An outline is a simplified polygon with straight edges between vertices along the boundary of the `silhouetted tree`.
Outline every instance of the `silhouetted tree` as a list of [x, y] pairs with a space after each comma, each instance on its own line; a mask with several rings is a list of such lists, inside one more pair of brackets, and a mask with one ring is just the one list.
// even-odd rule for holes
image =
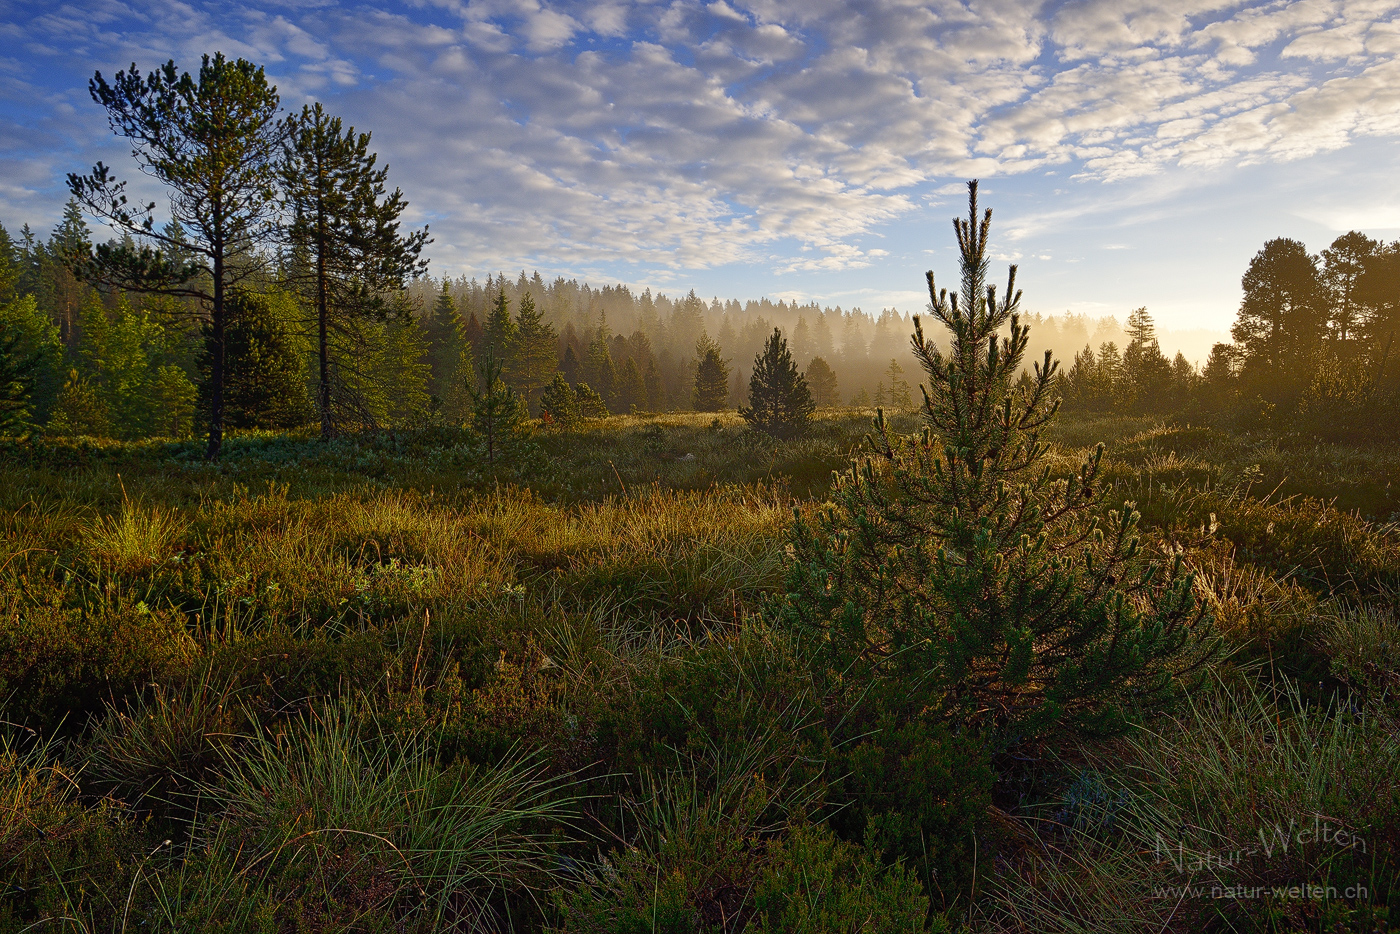
[[809, 363], [804, 373], [804, 377], [811, 391], [814, 403], [818, 408], [840, 404], [837, 376], [824, 358], [816, 355]]
[[1336, 238], [1329, 248], [1322, 250], [1323, 267], [1321, 275], [1323, 285], [1327, 291], [1330, 306], [1328, 324], [1333, 338], [1344, 345], [1357, 339], [1363, 312], [1357, 294], [1357, 286], [1369, 259], [1381, 249], [1378, 242], [1356, 231], [1351, 231]]
[[729, 367], [722, 357], [719, 346], [703, 335], [696, 345], [697, 365], [692, 402], [694, 410], [701, 412], [718, 412], [725, 408], [729, 393]]
[[1292, 403], [1311, 379], [1316, 355], [1326, 329], [1328, 312], [1326, 292], [1322, 285], [1315, 259], [1299, 241], [1281, 238], [1268, 241], [1252, 260], [1242, 280], [1244, 295], [1231, 335], [1243, 352], [1243, 376], [1260, 396], [1274, 403]]
[[749, 382], [749, 406], [740, 409], [739, 413], [751, 426], [775, 437], [790, 438], [803, 434], [810, 423], [815, 406], [806, 381], [793, 362], [788, 346], [779, 329], [775, 328], [765, 345], [763, 352], [754, 357], [754, 370]]

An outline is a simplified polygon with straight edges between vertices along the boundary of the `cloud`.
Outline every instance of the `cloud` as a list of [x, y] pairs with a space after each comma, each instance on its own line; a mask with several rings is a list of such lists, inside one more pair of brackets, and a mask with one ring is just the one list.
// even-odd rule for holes
[[[952, 0], [674, 0], [655, 2], [532, 0], [422, 0], [399, 9], [316, 0], [297, 3], [97, 0], [42, 9], [9, 6], [0, 25], [12, 46], [0, 66], [7, 179], [0, 202], [7, 215], [61, 197], [62, 163], [91, 164], [102, 120], [82, 93], [87, 74], [137, 61], [145, 68], [172, 56], [188, 68], [214, 49], [264, 62], [291, 106], [318, 97], [358, 126], [370, 130], [419, 219], [433, 223], [436, 256], [448, 267], [517, 266], [547, 256], [553, 265], [633, 264], [659, 270], [760, 263], [781, 274], [859, 268], [886, 255], [859, 247], [860, 238], [962, 187], [948, 179], [1057, 169], [1082, 184], [1170, 176], [1184, 185], [1182, 169], [1298, 159], [1367, 138], [1400, 136], [1400, 0], [1074, 0], [1056, 5], [994, 0], [971, 5]], [[1024, 218], [1014, 236], [1053, 222], [1052, 212]]]

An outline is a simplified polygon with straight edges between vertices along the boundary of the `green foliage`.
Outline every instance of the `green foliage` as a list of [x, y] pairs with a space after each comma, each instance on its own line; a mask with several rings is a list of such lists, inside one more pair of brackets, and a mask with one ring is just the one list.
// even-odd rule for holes
[[951, 931], [942, 917], [926, 928], [927, 900], [919, 883], [902, 866], [885, 867], [865, 849], [841, 841], [819, 826], [798, 824], [786, 835], [762, 844], [723, 821], [716, 827], [707, 808], [675, 825], [680, 838], [663, 840], [658, 854], [629, 850], [603, 860], [583, 888], [565, 894], [560, 912], [564, 920], [556, 931], [597, 931], [612, 934], [694, 934], [740, 929], [768, 934], [797, 934], [801, 932], [874, 930], [898, 932]]
[[[224, 403], [226, 423], [232, 428], [291, 428], [306, 424], [311, 414], [307, 398], [303, 359], [287, 317], [290, 303], [287, 296], [263, 296], [238, 293], [228, 301], [229, 326], [224, 339]], [[211, 402], [207, 393], [203, 403], [206, 411]], [[212, 364], [205, 363], [206, 372], [212, 372]]]
[[278, 168], [283, 200], [293, 216], [283, 234], [295, 257], [303, 259], [295, 273], [311, 304], [317, 339], [317, 407], [324, 437], [336, 430], [331, 355], [336, 346], [330, 331], [342, 329], [345, 317], [383, 317], [390, 308], [384, 295], [403, 288], [407, 278], [420, 274], [427, 266], [419, 257], [427, 241], [427, 229], [404, 236], [399, 233], [400, 217], [407, 205], [400, 191], [387, 192], [387, 168], [376, 168], [377, 155], [369, 151], [370, 134], [342, 129], [341, 119], [326, 114], [319, 102], [284, 120], [285, 149]]
[[1300, 242], [1282, 237], [1268, 241], [1252, 260], [1241, 281], [1244, 295], [1232, 334], [1244, 357], [1242, 376], [1256, 393], [1273, 404], [1293, 405], [1313, 372], [1315, 356], [1320, 349], [1327, 322], [1327, 296], [1317, 268], [1317, 261]]
[[58, 329], [40, 309], [32, 295], [25, 295], [0, 305], [0, 360], [0, 388], [0, 408], [15, 415], [0, 414], [0, 431], [23, 423], [42, 424], [48, 419], [62, 385], [63, 351]]
[[110, 437], [111, 425], [108, 406], [89, 380], [83, 377], [75, 369], [70, 371], [69, 376], [57, 399], [46, 429], [50, 434], [99, 438]]
[[869, 929], [882, 931], [938, 934], [952, 929], [942, 917], [925, 926], [928, 900], [916, 879], [902, 865], [884, 866], [865, 850], [839, 840], [818, 827], [799, 825], [787, 837], [774, 842], [766, 853], [769, 863], [755, 888], [753, 930], [758, 934], [795, 934], [812, 931], [843, 931]]
[[729, 367], [722, 357], [720, 348], [705, 336], [696, 344], [696, 354], [698, 361], [692, 398], [693, 409], [700, 412], [717, 412], [724, 409], [729, 395]]
[[799, 373], [781, 331], [775, 328], [762, 353], [755, 357], [754, 368], [749, 384], [749, 406], [740, 409], [739, 414], [753, 427], [776, 437], [795, 437], [805, 433], [816, 405], [804, 377]]
[[538, 401], [541, 393], [556, 371], [558, 338], [552, 325], [547, 322], [535, 305], [533, 295], [527, 290], [520, 297], [517, 324], [516, 348], [511, 383], [529, 404]]
[[[1013, 388], [1026, 344], [1026, 330], [1015, 315], [1014, 266], [1004, 298], [985, 285], [988, 217], [977, 218], [975, 182], [970, 184], [969, 220], [954, 222], [962, 255], [962, 301], [929, 287], [934, 317], [952, 334], [952, 349], [946, 356], [925, 338], [916, 318], [914, 349], [929, 378], [921, 436], [902, 443], [892, 438], [882, 415], [876, 419], [872, 455], [841, 479], [834, 503], [814, 523], [796, 522], [787, 598], [774, 606], [774, 617], [810, 636], [826, 677], [836, 686], [891, 679], [905, 706], [919, 716], [979, 727], [1010, 744], [1060, 727], [1112, 731], [1139, 710], [1171, 700], [1202, 656], [1195, 650], [1201, 616], [1180, 554], [1163, 563], [1144, 555], [1133, 511], [1111, 512], [1103, 527], [1096, 516], [1102, 496], [1100, 446], [1068, 480], [1052, 480], [1040, 431], [1055, 414], [1055, 368], [1048, 355], [1023, 389]], [[1009, 337], [995, 337], [1009, 323]]]
[[[188, 338], [176, 328], [165, 326], [149, 308], [132, 306], [123, 296], [108, 310], [94, 293], [83, 304], [80, 321], [84, 337], [79, 350], [83, 375], [103, 402], [105, 430], [127, 438], [164, 434], [171, 426], [188, 433], [196, 389], [177, 361], [186, 356]], [[71, 401], [65, 403], [65, 417], [57, 427], [67, 431], [74, 421]], [[231, 301], [230, 314], [240, 314], [243, 306]], [[238, 349], [246, 349], [246, 340]]]
[[977, 838], [985, 834], [994, 776], [984, 739], [972, 733], [956, 734], [943, 725], [909, 720], [907, 712], [897, 700], [883, 699], [857, 710], [844, 722], [841, 736], [832, 737], [836, 748], [830, 759], [832, 826], [842, 838], [861, 842], [889, 863], [900, 862], [948, 907], [970, 898], [979, 856]]
[[13, 433], [25, 428], [29, 423], [36, 372], [39, 367], [39, 361], [34, 355], [25, 353], [22, 343], [22, 335], [6, 323], [0, 330], [0, 432]]
[[545, 388], [540, 398], [540, 409], [541, 417], [548, 424], [560, 427], [568, 427], [574, 424], [580, 416], [578, 394], [565, 378], [562, 372], [556, 372], [549, 386]]
[[232, 290], [261, 267], [260, 247], [269, 234], [276, 208], [275, 174], [283, 133], [276, 119], [280, 99], [262, 69], [242, 59], [230, 63], [221, 53], [204, 57], [197, 76], [180, 72], [172, 60], [143, 77], [135, 68], [117, 72], [110, 84], [98, 72], [88, 85], [93, 99], [105, 109], [113, 132], [133, 142], [132, 154], [142, 171], [170, 189], [171, 225], [159, 232], [154, 227], [153, 202], [138, 208], [127, 200], [124, 185], [100, 162], [88, 176], [69, 174], [68, 184], [75, 201], [128, 237], [91, 249], [85, 244], [71, 244], [65, 258], [82, 277], [126, 290], [192, 297], [206, 304], [205, 355], [209, 362], [208, 391], [209, 459], [217, 458], [223, 440], [226, 304]]
[[465, 381], [471, 370], [471, 349], [466, 339], [463, 322], [448, 289], [448, 282], [444, 280], [442, 291], [435, 301], [432, 312], [423, 331], [427, 362], [430, 369], [429, 392], [441, 403], [447, 422], [454, 424], [462, 423], [467, 413]]
[[493, 352], [488, 350], [478, 365], [477, 386], [467, 386], [472, 402], [472, 428], [482, 443], [488, 467], [494, 468], [499, 461], [515, 461], [525, 450], [529, 435], [528, 412], [523, 401], [501, 378], [502, 369]]
[[608, 408], [603, 396], [593, 389], [587, 383], [579, 382], [574, 388], [578, 402], [577, 409], [580, 418], [605, 418], [609, 413]]

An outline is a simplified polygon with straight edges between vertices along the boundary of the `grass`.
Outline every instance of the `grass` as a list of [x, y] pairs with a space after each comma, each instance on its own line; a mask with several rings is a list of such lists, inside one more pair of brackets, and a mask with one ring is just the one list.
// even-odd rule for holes
[[[785, 534], [794, 511], [815, 510], [868, 429], [869, 412], [825, 412], [807, 439], [781, 443], [747, 432], [735, 415], [622, 416], [539, 437], [536, 460], [492, 474], [453, 431], [343, 438], [328, 444], [300, 435], [235, 435], [222, 463], [207, 465], [192, 442], [7, 441], [0, 450], [0, 821], [0, 931], [359, 931], [1240, 930], [1384, 930], [1397, 867], [1400, 535], [1392, 524], [1400, 452], [1133, 419], [1062, 419], [1054, 431], [1054, 469], [1068, 472], [1099, 439], [1110, 444], [1106, 472], [1119, 498], [1136, 502], [1153, 543], [1182, 546], [1229, 650], [1210, 690], [1127, 740], [1037, 751], [1012, 786], [961, 788], [985, 767], [943, 769], [936, 755], [875, 735], [839, 739], [796, 643], [760, 624], [756, 612], [783, 584]], [[1367, 886], [1367, 899], [1178, 899], [1153, 896], [1181, 881], [1158, 836], [1196, 856], [1211, 884], [1249, 886], [1323, 881]], [[1265, 829], [1310, 826], [1315, 818], [1366, 841], [1366, 853], [1315, 843], [1212, 868], [1209, 855], [1239, 849]], [[898, 781], [912, 762], [947, 778], [934, 802]], [[920, 808], [944, 815], [957, 840], [920, 839]], [[883, 777], [851, 774], [876, 762]]]

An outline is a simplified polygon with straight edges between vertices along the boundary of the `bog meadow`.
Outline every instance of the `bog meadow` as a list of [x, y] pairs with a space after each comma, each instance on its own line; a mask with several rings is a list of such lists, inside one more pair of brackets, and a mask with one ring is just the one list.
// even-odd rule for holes
[[[525, 275], [450, 280], [426, 272], [429, 235], [401, 225], [405, 203], [362, 135], [316, 106], [288, 115], [259, 67], [214, 56], [194, 75], [170, 67], [94, 78], [92, 96], [170, 204], [141, 206], [107, 165], [69, 177], [70, 209], [51, 237], [0, 235], [0, 931], [18, 932], [1304, 932], [1400, 931], [1400, 478], [1400, 381], [1389, 355], [1400, 314], [1400, 248], [1353, 231], [1315, 254], [1295, 239], [1268, 240], [1245, 270], [1235, 328], [1202, 364], [1163, 355], [1147, 308], [1118, 321], [1022, 315], [1016, 271], [989, 260], [998, 230], [972, 182], [950, 235], [959, 264], [908, 275], [929, 297], [918, 317], [762, 300], [742, 304]], [[89, 219], [119, 234], [97, 243]]]

